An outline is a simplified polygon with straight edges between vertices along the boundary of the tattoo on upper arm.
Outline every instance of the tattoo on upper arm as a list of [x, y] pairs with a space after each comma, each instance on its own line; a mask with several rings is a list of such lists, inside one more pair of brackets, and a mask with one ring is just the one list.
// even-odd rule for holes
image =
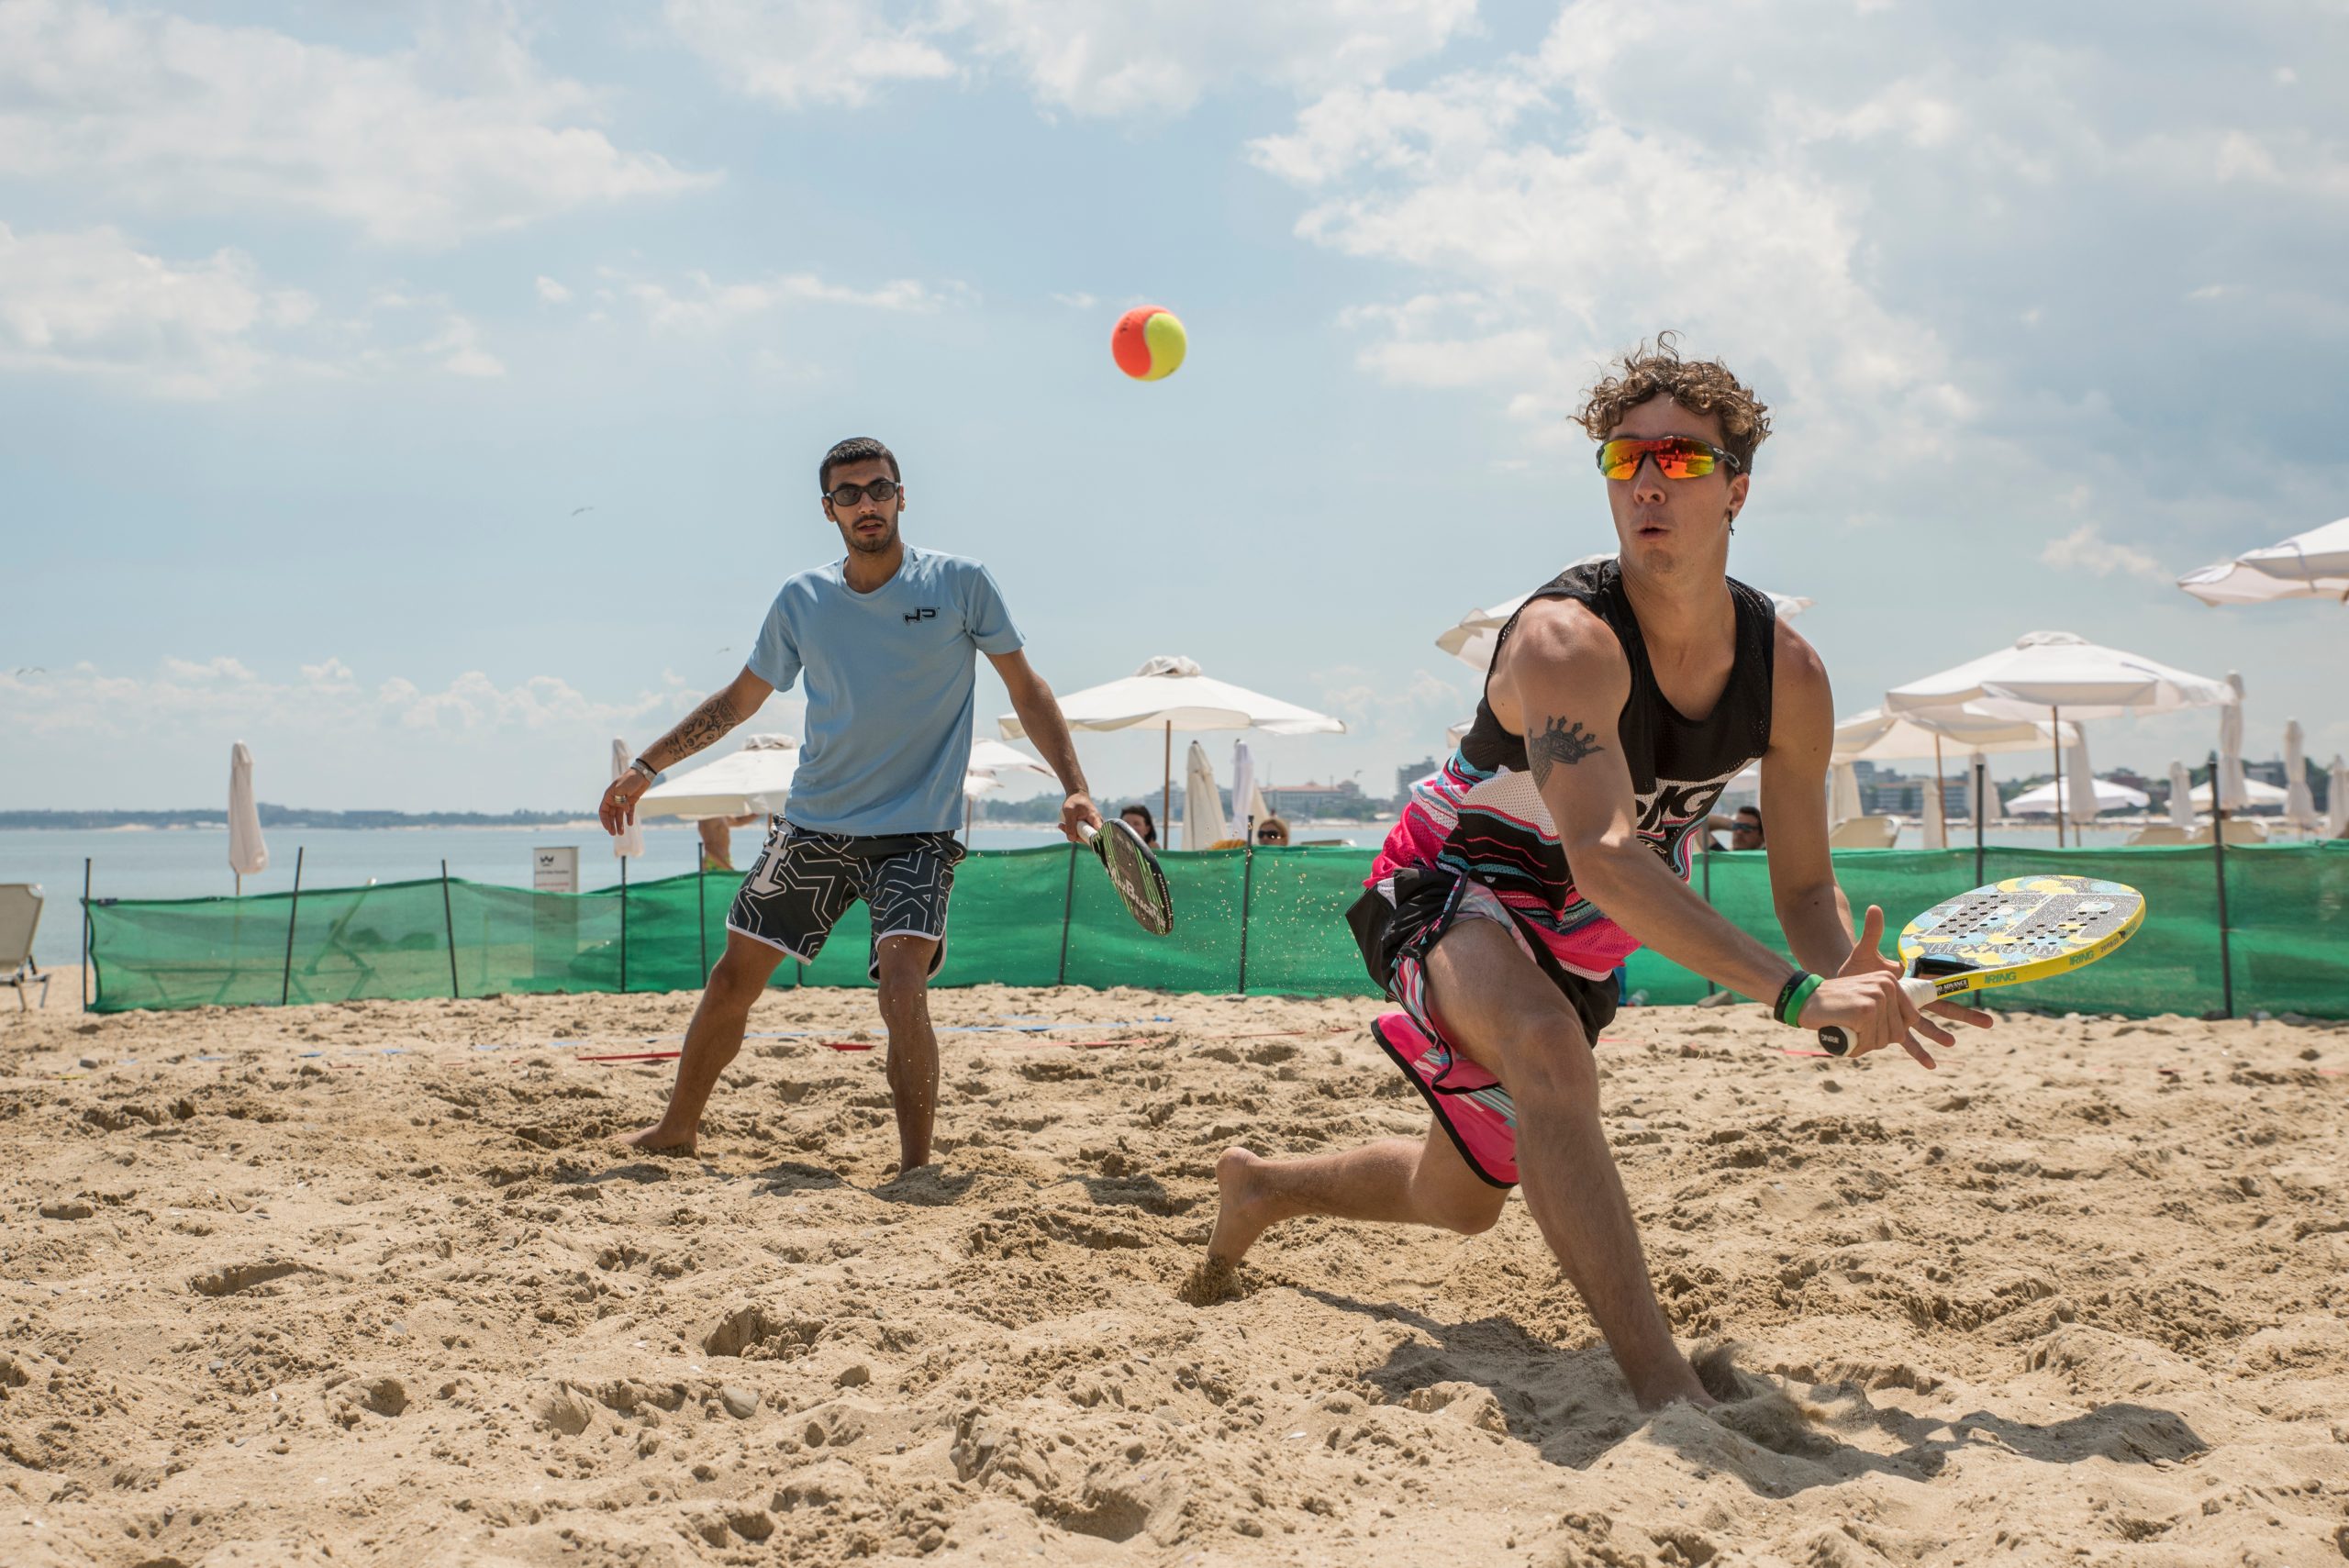
[[1571, 765], [1604, 749], [1597, 740], [1578, 720], [1571, 724], [1561, 718], [1551, 718], [1540, 734], [1527, 737], [1528, 760], [1538, 786], [1545, 784], [1553, 765]]

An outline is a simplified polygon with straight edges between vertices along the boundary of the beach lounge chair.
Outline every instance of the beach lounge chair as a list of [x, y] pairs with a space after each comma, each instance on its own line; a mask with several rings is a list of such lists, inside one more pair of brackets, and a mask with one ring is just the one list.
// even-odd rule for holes
[[[2268, 836], [2265, 828], [2258, 822], [2240, 817], [2231, 817], [2226, 820], [2225, 843], [2229, 845], [2253, 845], [2267, 843]], [[2207, 824], [2197, 830], [2189, 841], [2196, 844], [2209, 844], [2212, 842], [2211, 828]]]
[[1893, 846], [1898, 835], [1899, 826], [1898, 819], [1889, 816], [1864, 816], [1848, 819], [1835, 826], [1830, 836], [1830, 849], [1887, 849]]
[[43, 975], [32, 960], [32, 946], [44, 899], [41, 888], [34, 884], [0, 884], [0, 982], [17, 989], [21, 1011], [29, 1009], [24, 994], [28, 986], [38, 984], [41, 993], [41, 1006], [45, 1007], [49, 976]]
[[2186, 830], [2173, 824], [2149, 824], [2135, 830], [2123, 843], [2122, 847], [2185, 845], [2189, 842]]

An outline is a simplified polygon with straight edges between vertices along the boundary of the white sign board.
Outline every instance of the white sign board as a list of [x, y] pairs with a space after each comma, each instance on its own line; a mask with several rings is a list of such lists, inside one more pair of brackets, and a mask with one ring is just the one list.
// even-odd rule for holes
[[534, 892], [573, 894], [579, 892], [578, 863], [579, 850], [576, 846], [535, 847], [532, 851], [532, 888]]

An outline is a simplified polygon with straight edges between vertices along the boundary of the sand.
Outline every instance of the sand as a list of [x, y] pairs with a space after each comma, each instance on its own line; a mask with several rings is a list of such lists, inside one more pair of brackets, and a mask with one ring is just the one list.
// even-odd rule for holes
[[1213, 1215], [1212, 1158], [1233, 1140], [1280, 1155], [1422, 1129], [1423, 1114], [1364, 1032], [1373, 1004], [985, 988], [936, 996], [941, 1024], [1083, 1023], [1053, 1035], [947, 1034], [941, 1165], [897, 1181], [879, 1053], [826, 1047], [875, 1030], [868, 994], [779, 994], [760, 1005], [750, 1048], [728, 1077], [696, 1160], [626, 1158], [608, 1139], [655, 1116], [670, 1067], [582, 1062], [578, 1056], [674, 1047], [692, 995], [482, 1000], [90, 1018], [0, 1010], [0, 1562], [12, 1564], [740, 1562], [1795, 1564], [1947, 1563], [2319, 1564], [2349, 1556], [2348, 1029], [2276, 1023], [2013, 1019], [1927, 1073], [1898, 1058], [1829, 1064], [1751, 1009], [1629, 1011], [1602, 1050], [1609, 1124], [1675, 1326], [1689, 1344], [1736, 1341], [1710, 1373], [1728, 1407], [1640, 1413], [1519, 1203], [1477, 1238], [1308, 1220], [1275, 1229], [1252, 1254], [1239, 1297], [1199, 1307], [1181, 1298]]

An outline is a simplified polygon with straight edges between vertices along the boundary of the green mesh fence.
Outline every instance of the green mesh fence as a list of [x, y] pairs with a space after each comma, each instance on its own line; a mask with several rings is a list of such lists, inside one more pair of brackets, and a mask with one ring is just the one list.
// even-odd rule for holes
[[[573, 896], [440, 879], [235, 899], [93, 902], [88, 910], [96, 1011], [549, 992], [696, 989], [721, 950], [737, 877], [711, 873]], [[1173, 991], [1324, 995], [1374, 994], [1342, 917], [1371, 865], [1370, 851], [1316, 847], [1171, 854], [1163, 859], [1177, 914], [1173, 935], [1152, 939], [1134, 926], [1089, 853], [1053, 847], [968, 856], [958, 872], [941, 985], [1131, 985]], [[2073, 974], [1995, 996], [1993, 1006], [2135, 1015], [2258, 1010], [2349, 1018], [2349, 843], [2226, 849], [2227, 962], [2222, 965], [2216, 857], [2210, 847], [2068, 851], [1987, 849], [1980, 880], [2055, 872], [2122, 880], [2146, 894], [2149, 916], [2138, 935], [2113, 958]], [[1835, 869], [1855, 910], [1880, 904], [1894, 932], [1910, 914], [1976, 884], [1974, 851], [1838, 852]], [[1762, 854], [1724, 854], [1702, 862], [1697, 887], [1741, 929], [1782, 948]], [[866, 986], [870, 928], [862, 904], [841, 920], [813, 964], [783, 963], [776, 985]], [[1709, 989], [1700, 977], [1644, 951], [1631, 960], [1628, 984], [1655, 1004], [1695, 1002]]]

